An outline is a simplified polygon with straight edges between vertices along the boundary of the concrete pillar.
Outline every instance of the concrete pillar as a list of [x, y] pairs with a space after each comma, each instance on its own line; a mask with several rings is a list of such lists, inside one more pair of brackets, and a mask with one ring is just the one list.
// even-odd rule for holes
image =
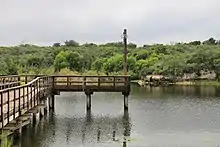
[[91, 110], [91, 94], [88, 94], [87, 97], [87, 110]]

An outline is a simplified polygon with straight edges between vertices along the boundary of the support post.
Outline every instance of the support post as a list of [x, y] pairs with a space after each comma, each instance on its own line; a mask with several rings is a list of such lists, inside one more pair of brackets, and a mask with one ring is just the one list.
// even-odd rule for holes
[[49, 98], [49, 109], [53, 111], [54, 111], [55, 99], [54, 101], [55, 96], [53, 95], [52, 94]]
[[47, 115], [48, 103], [47, 99], [45, 99], [44, 102], [45, 105], [44, 110], [44, 115]]
[[98, 129], [97, 138], [98, 143], [100, 140], [101, 132], [99, 127]]
[[22, 121], [19, 121], [18, 123], [19, 125], [18, 134], [19, 138], [22, 134]]
[[40, 119], [42, 119], [44, 115], [44, 113], [43, 108], [40, 108], [40, 112], [39, 116], [40, 114]]
[[91, 94], [88, 94], [87, 97], [87, 110], [91, 110]]
[[36, 123], [37, 117], [36, 113], [33, 113], [33, 125], [37, 124]]
[[91, 94], [92, 96], [93, 92], [89, 90], [86, 90], [85, 93], [87, 97], [86, 103], [87, 109], [87, 111], [90, 111], [91, 109]]
[[3, 98], [3, 93], [0, 93], [1, 99], [1, 117], [2, 125], [2, 129], [4, 126], [4, 111]]
[[124, 95], [124, 110], [128, 110], [128, 95]]
[[124, 110], [127, 111], [128, 109], [128, 100], [129, 92], [125, 91], [126, 92], [122, 92], [122, 94], [124, 97]]

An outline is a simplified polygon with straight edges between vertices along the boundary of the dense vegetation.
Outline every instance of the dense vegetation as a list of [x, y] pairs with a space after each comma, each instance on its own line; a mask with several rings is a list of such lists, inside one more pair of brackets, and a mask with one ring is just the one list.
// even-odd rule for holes
[[[122, 62], [123, 45], [121, 42], [109, 43], [98, 45], [91, 43], [80, 45], [75, 40], [70, 40], [61, 45], [60, 43], [56, 43], [52, 46], [44, 47], [35, 46], [35, 45], [24, 44], [12, 47], [0, 47], [0, 74], [6, 75], [7, 74], [21, 74], [25, 73], [38, 74], [52, 74], [62, 72], [62, 70], [75, 71], [73, 72], [79, 74], [91, 72], [94, 74], [121, 74], [123, 69]], [[140, 76], [148, 74], [160, 74], [175, 77], [182, 77], [187, 74], [193, 74], [197, 77], [199, 77], [205, 73], [213, 73], [217, 79], [219, 79], [220, 73], [220, 42], [212, 38], [211, 38], [203, 42], [195, 41], [188, 43], [177, 43], [173, 45], [162, 45], [164, 44], [146, 45], [139, 47], [132, 43], [128, 43], [128, 70], [133, 79], [138, 79]]]

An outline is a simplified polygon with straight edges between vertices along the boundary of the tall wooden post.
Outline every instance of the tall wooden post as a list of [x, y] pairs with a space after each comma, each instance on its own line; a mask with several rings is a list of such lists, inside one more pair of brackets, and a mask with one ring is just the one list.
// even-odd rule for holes
[[123, 71], [125, 77], [127, 74], [127, 29], [124, 29], [123, 36], [124, 49], [123, 52]]
[[[127, 76], [127, 52], [128, 54], [127, 47], [127, 29], [124, 29], [123, 36], [124, 49], [123, 54], [123, 72], [124, 76]], [[128, 95], [130, 95], [126, 93], [122, 94], [124, 95], [124, 110], [128, 110]], [[126, 77], [124, 78], [125, 86], [127, 83]]]

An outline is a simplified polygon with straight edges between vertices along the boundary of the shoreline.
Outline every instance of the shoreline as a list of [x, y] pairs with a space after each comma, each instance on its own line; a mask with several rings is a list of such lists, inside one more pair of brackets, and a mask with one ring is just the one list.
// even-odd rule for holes
[[[202, 80], [200, 81], [184, 81], [173, 83], [163, 84], [166, 85], [172, 85], [187, 86], [220, 86], [220, 82], [216, 81], [212, 81]], [[146, 84], [143, 80], [135, 80], [131, 81], [131, 83], [137, 84], [142, 87], [144, 86], [148, 86], [150, 84]], [[162, 85], [157, 85], [160, 86], [164, 86]]]

